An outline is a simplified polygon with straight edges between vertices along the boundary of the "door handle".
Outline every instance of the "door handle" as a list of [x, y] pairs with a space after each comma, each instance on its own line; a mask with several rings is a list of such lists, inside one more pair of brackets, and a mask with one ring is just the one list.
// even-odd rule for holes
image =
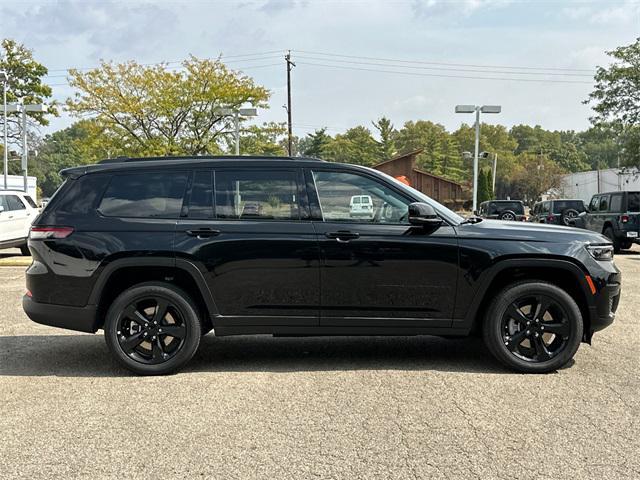
[[199, 239], [207, 238], [219, 235], [221, 231], [208, 228], [199, 228], [201, 229], [186, 230], [187, 235], [196, 237]]
[[339, 231], [335, 232], [328, 232], [324, 235], [328, 238], [333, 239], [340, 243], [347, 243], [351, 240], [359, 238], [360, 234], [356, 232], [344, 231]]

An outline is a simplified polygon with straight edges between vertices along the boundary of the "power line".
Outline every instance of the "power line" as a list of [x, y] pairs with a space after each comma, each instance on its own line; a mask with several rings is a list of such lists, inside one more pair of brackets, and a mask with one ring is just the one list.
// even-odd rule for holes
[[485, 73], [515, 75], [527, 75], [550, 76], [590, 77], [591, 78], [594, 76], [589, 74], [569, 73], [549, 72], [539, 72], [529, 71], [523, 72], [503, 70], [485, 70], [442, 67], [435, 67], [412, 65], [408, 65], [373, 62], [365, 62], [349, 60], [330, 59], [303, 54], [300, 58], [318, 61], [327, 61], [335, 63], [348, 64], [377, 66], [408, 69], [429, 70], [449, 72]]
[[354, 67], [339, 65], [334, 65], [318, 63], [302, 62], [299, 61], [298, 64], [303, 65], [351, 70], [364, 71], [379, 73], [385, 73], [424, 77], [457, 78], [461, 79], [484, 80], [516, 81], [521, 82], [559, 83], [572, 84], [587, 84], [592, 85], [592, 82], [572, 80], [546, 79], [531, 79], [519, 78], [497, 77], [482, 77], [462, 75], [453, 75], [430, 73], [422, 73], [393, 70], [374, 69], [370, 68]]
[[542, 70], [563, 71], [586, 72], [594, 72], [594, 69], [578, 69], [559, 67], [548, 67], [516, 66], [492, 65], [473, 64], [451, 63], [427, 61], [392, 59], [387, 58], [375, 57], [348, 55], [324, 52], [300, 50], [294, 50], [294, 52], [298, 53], [336, 57], [356, 59], [372, 60], [401, 63], [418, 64], [462, 67], [485, 68], [515, 69], [517, 70]]

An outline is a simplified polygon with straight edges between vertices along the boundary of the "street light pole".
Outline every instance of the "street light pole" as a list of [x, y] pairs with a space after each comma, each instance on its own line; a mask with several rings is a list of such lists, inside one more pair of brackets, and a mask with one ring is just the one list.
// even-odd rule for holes
[[496, 151], [494, 154], [493, 169], [492, 188], [495, 196], [495, 192], [497, 165], [497, 158], [498, 156]]
[[[17, 103], [10, 106], [8, 110], [12, 112], [18, 112], [22, 114], [22, 149], [21, 168], [23, 175], [23, 189], [26, 194], [28, 191], [28, 179], [27, 174], [28, 156], [27, 133], [27, 112], [43, 113], [47, 111], [46, 105], [40, 104], [29, 104]], [[7, 170], [5, 167], [5, 179]]]
[[4, 189], [7, 190], [8, 188], [8, 151], [7, 120], [7, 90], [8, 76], [6, 72], [2, 71], [0, 74], [0, 78], [3, 82], [3, 100], [4, 122], [3, 124], [4, 128], [4, 146], [3, 151], [4, 163], [3, 161], [4, 169]]
[[480, 128], [480, 113], [501, 113], [501, 106], [495, 105], [485, 105], [481, 106], [471, 105], [457, 105], [455, 108], [455, 113], [475, 113], [475, 141], [473, 175], [473, 211], [477, 211], [477, 192], [479, 152]]

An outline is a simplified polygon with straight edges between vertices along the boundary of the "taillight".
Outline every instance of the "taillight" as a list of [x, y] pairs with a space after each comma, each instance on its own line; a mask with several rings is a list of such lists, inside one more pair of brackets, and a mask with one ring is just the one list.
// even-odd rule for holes
[[72, 234], [74, 230], [73, 227], [60, 227], [62, 226], [44, 227], [32, 226], [30, 230], [29, 238], [33, 240], [54, 239], [60, 239], [65, 238]]
[[547, 223], [553, 223], [555, 220], [556, 219], [552, 216], [548, 216], [546, 220], [547, 220]]
[[629, 220], [629, 216], [627, 215], [622, 215], [620, 218], [621, 222], [623, 223], [627, 223]]

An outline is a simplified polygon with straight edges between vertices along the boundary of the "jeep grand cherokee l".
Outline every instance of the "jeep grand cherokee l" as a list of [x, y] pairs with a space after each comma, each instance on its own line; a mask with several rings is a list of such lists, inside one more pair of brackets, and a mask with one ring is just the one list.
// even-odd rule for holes
[[[281, 335], [415, 335], [465, 336], [480, 331], [491, 353], [508, 367], [523, 372], [547, 372], [561, 367], [573, 357], [580, 344], [613, 321], [620, 294], [621, 275], [614, 264], [610, 240], [597, 233], [565, 227], [461, 217], [420, 192], [380, 172], [365, 167], [298, 158], [198, 157], [188, 158], [121, 159], [63, 170], [64, 184], [32, 226], [29, 242], [34, 261], [28, 270], [24, 310], [35, 322], [88, 333], [103, 329], [109, 349], [122, 366], [141, 374], [163, 374], [182, 368], [196, 352], [202, 335], [212, 329], [216, 335], [262, 334]], [[355, 196], [370, 196], [375, 210], [370, 217], [351, 216], [350, 201]]]

